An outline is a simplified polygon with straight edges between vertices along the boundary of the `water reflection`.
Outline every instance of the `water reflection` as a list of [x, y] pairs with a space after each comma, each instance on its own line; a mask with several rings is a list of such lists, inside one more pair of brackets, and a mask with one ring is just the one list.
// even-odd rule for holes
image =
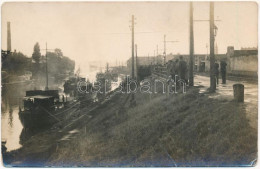
[[19, 118], [19, 105], [21, 105], [22, 98], [25, 94], [26, 90], [30, 89], [32, 84], [26, 84], [22, 83], [20, 84], [3, 84], [2, 89], [2, 96], [1, 111], [2, 109], [1, 118], [1, 128], [2, 126], [1, 133], [2, 131], [1, 140], [3, 141], [7, 141], [5, 145], [8, 151], [14, 150], [21, 147], [21, 145], [19, 142], [19, 138], [23, 128]]
[[[27, 140], [32, 136], [41, 131], [38, 130], [40, 129], [34, 130], [30, 129], [24, 129], [20, 121], [19, 114], [19, 106], [22, 106], [22, 99], [25, 95], [26, 91], [29, 90], [35, 89], [34, 86], [38, 86], [32, 83], [34, 82], [25, 82], [27, 83], [5, 84], [2, 83], [2, 99], [1, 106], [2, 114], [1, 118], [2, 126], [2, 136], [1, 134], [2, 141], [6, 141], [5, 145], [7, 149], [7, 151], [11, 151], [20, 148], [25, 142]], [[92, 82], [96, 80], [96, 73], [99, 71], [93, 71], [87, 76], [91, 83]], [[113, 85], [113, 89], [114, 89], [119, 86], [120, 82], [122, 81], [123, 77], [118, 77], [117, 82]], [[62, 84], [56, 84], [56, 88], [57, 88], [64, 85]]]
[[18, 106], [15, 106], [11, 108], [11, 111], [2, 111], [2, 115], [1, 119], [2, 125], [2, 141], [6, 141], [7, 152], [8, 151], [14, 150], [21, 147], [21, 145], [19, 142], [19, 137], [23, 127], [19, 119], [19, 114], [18, 116], [19, 108]]
[[12, 129], [13, 125], [13, 112], [12, 108], [10, 108], [9, 113], [9, 119], [8, 123]]

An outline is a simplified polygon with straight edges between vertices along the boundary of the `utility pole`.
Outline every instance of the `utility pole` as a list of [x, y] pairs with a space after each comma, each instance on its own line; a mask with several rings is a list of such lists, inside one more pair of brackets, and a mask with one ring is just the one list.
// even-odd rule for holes
[[215, 92], [216, 88], [216, 86], [215, 71], [214, 67], [215, 63], [214, 48], [214, 37], [215, 39], [214, 34], [214, 2], [210, 2], [210, 90], [211, 92]]
[[193, 4], [194, 3], [190, 2], [190, 57], [189, 72], [189, 86], [193, 86], [194, 84], [193, 70], [194, 58], [194, 40], [193, 25]]
[[107, 61], [106, 66], [106, 72], [109, 72], [109, 63]]
[[7, 51], [11, 52], [11, 25], [10, 24], [12, 23], [8, 22], [7, 23]]
[[135, 73], [134, 68], [134, 15], [132, 15], [132, 28], [131, 26], [132, 30], [131, 28], [132, 32], [132, 79], [134, 79], [134, 71]]
[[151, 60], [148, 52], [148, 64], [151, 65]]
[[158, 50], [158, 43], [157, 46], [157, 57], [156, 61], [157, 59], [157, 65], [159, 63], [159, 59]]
[[158, 43], [157, 45], [157, 57], [158, 55]]
[[163, 62], [164, 66], [166, 62], [166, 43], [170, 42], [171, 43], [175, 43], [180, 41], [176, 40], [178, 41], [166, 41], [166, 35], [164, 35], [164, 51], [163, 55], [164, 53], [164, 58]]
[[[215, 38], [217, 31], [218, 28], [216, 27], [214, 22], [216, 21], [217, 22], [222, 20], [214, 20], [214, 2], [210, 2], [210, 7], [209, 20], [201, 20], [203, 19], [195, 20], [193, 21], [197, 22], [209, 22], [210, 28], [210, 90], [211, 92], [215, 92], [216, 88], [216, 82], [214, 66], [215, 66], [215, 59], [214, 48], [214, 44]], [[208, 46], [206, 43], [207, 52], [208, 54]]]
[[164, 35], [164, 54], [163, 52], [164, 56], [163, 63], [165, 66], [166, 60], [166, 35]]
[[[134, 64], [134, 23], [135, 25], [134, 19], [135, 19], [133, 14], [132, 16], [132, 28], [131, 26], [132, 34], [132, 79], [136, 78], [135, 77]], [[136, 105], [135, 96], [133, 92], [131, 95], [130, 106], [134, 106]]]
[[135, 44], [135, 48], [136, 56], [136, 79], [138, 83], [138, 65], [137, 52], [137, 44]]
[[206, 44], [207, 54], [207, 58], [208, 56], [208, 44]]
[[48, 68], [47, 64], [48, 66], [47, 53], [47, 41], [46, 44], [46, 85], [45, 90], [48, 90], [48, 69], [47, 66]]

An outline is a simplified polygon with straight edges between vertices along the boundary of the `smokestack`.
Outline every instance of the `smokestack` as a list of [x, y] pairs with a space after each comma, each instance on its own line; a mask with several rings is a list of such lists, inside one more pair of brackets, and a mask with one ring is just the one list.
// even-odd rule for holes
[[7, 51], [11, 51], [11, 31], [10, 22], [7, 22]]

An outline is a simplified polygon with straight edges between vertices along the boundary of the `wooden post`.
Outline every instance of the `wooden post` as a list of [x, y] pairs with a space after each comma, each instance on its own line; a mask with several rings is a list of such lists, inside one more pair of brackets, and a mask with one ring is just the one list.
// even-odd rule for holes
[[194, 40], [193, 25], [193, 4], [194, 3], [190, 2], [190, 57], [189, 72], [189, 86], [193, 86], [194, 84], [193, 70], [194, 50]]
[[214, 2], [210, 2], [210, 92], [215, 92], [216, 88], [215, 69], [214, 67], [215, 63], [214, 48]]

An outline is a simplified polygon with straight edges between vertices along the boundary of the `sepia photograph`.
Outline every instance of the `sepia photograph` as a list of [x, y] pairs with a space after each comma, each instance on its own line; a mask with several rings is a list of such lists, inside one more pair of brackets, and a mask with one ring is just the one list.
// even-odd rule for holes
[[3, 167], [125, 167], [253, 167], [257, 165], [258, 152], [258, 3], [254, 1], [94, 1], [69, 2], [65, 1], [47, 1], [13, 2], [7, 1], [1, 3], [1, 162]]

